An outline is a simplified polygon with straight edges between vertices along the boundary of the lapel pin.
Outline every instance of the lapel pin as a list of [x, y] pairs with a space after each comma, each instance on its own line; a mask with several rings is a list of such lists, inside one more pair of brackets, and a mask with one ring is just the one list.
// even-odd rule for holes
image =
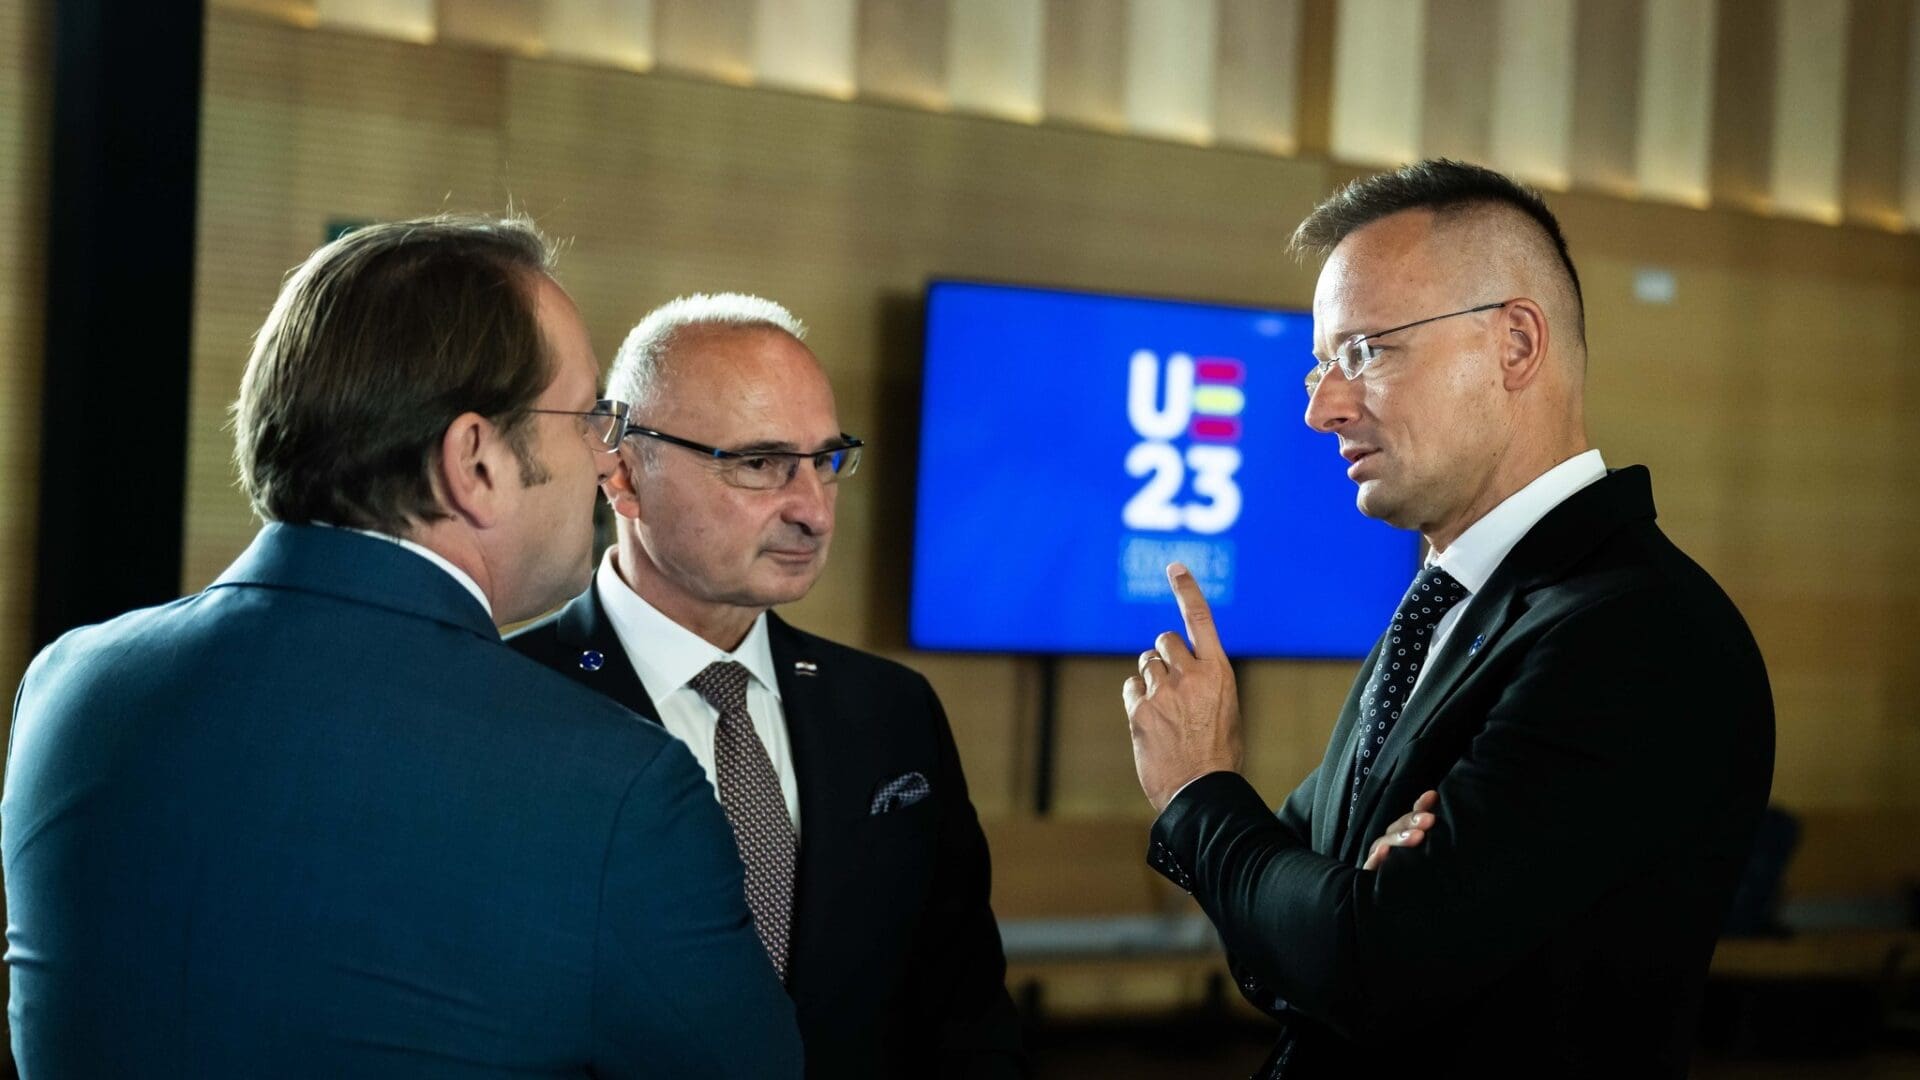
[[581, 670], [588, 672], [596, 672], [604, 666], [605, 658], [603, 654], [597, 650], [588, 649], [581, 652], [578, 659], [578, 665]]
[[818, 665], [810, 661], [795, 661], [793, 665], [795, 675], [814, 676], [818, 676]]
[[1486, 641], [1484, 635], [1477, 635], [1469, 647], [1468, 656], [1476, 655]]

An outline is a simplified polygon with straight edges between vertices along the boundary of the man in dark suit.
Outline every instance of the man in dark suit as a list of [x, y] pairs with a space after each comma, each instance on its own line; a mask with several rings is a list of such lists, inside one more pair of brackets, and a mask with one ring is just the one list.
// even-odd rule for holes
[[753, 935], [731, 839], [695, 762], [674, 740], [503, 647], [494, 625], [546, 611], [587, 580], [593, 543], [586, 517], [624, 425], [624, 405], [596, 400], [597, 368], [579, 313], [550, 276], [546, 242], [521, 223], [445, 218], [367, 227], [320, 249], [290, 277], [256, 341], [235, 412], [241, 481], [268, 526], [216, 583], [197, 595], [69, 633], [36, 658], [18, 692], [1, 817], [8, 907], [13, 1051], [23, 1077], [192, 1077], [795, 1076], [801, 1069], [792, 1009]]
[[[1336, 436], [1363, 513], [1423, 533], [1432, 554], [1361, 670], [1321, 763], [1274, 813], [1239, 773], [1241, 737], [1233, 676], [1192, 575], [1170, 570], [1192, 647], [1165, 633], [1124, 688], [1141, 783], [1156, 811], [1148, 861], [1193, 894], [1221, 933], [1245, 996], [1280, 1020], [1284, 1035], [1259, 1076], [1684, 1076], [1709, 957], [1771, 784], [1772, 702], [1761, 658], [1742, 618], [1719, 587], [1658, 530], [1646, 469], [1607, 470], [1587, 440], [1581, 408], [1585, 357], [1579, 284], [1557, 224], [1536, 194], [1487, 169], [1436, 160], [1356, 182], [1317, 208], [1295, 234], [1296, 248], [1327, 255], [1314, 304], [1319, 363], [1308, 375], [1308, 424]], [[1339, 574], [1342, 553], [1331, 551], [1307, 573]]]
[[1017, 1076], [1023, 1072], [1016, 1016], [1004, 987], [1004, 957], [989, 903], [989, 860], [943, 709], [927, 681], [904, 666], [796, 630], [768, 609], [803, 597], [825, 567], [839, 481], [856, 469], [861, 445], [840, 428], [830, 385], [791, 313], [767, 300], [730, 294], [682, 298], [652, 313], [633, 330], [617, 356], [609, 385], [634, 403], [635, 426], [606, 485], [617, 534], [591, 586], [557, 615], [509, 639], [513, 647], [634, 709], [684, 741], [707, 770], [738, 839], [757, 928], [796, 1005], [810, 1076], [836, 1079], [880, 1076]]

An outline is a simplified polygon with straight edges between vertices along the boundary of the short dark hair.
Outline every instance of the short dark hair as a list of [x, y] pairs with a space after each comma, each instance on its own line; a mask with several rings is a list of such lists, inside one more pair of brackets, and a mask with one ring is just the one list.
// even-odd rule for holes
[[298, 523], [321, 522], [402, 534], [410, 525], [446, 517], [431, 484], [445, 430], [462, 413], [473, 412], [494, 420], [520, 460], [523, 478], [539, 471], [524, 443], [529, 410], [551, 380], [552, 366], [537, 317], [535, 283], [553, 267], [553, 249], [536, 228], [524, 220], [447, 215], [361, 227], [320, 248], [290, 274], [254, 343], [233, 415], [240, 483], [262, 519]]
[[1504, 205], [1519, 210], [1533, 220], [1548, 237], [1571, 283], [1578, 316], [1584, 322], [1584, 302], [1579, 278], [1558, 221], [1536, 190], [1494, 170], [1451, 159], [1426, 159], [1386, 172], [1354, 180], [1320, 203], [1294, 231], [1288, 247], [1297, 254], [1326, 255], [1354, 231], [1377, 220], [1410, 209], [1429, 209], [1440, 215], [1477, 206]]

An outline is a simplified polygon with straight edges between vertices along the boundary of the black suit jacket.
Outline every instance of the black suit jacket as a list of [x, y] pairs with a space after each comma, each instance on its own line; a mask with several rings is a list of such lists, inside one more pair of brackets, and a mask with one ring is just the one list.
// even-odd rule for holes
[[[1612, 473], [1554, 508], [1518, 543], [1465, 611], [1379, 755], [1352, 824], [1345, 822], [1358, 697], [1380, 649], [1362, 666], [1321, 763], [1275, 814], [1239, 774], [1215, 773], [1190, 784], [1153, 826], [1149, 862], [1195, 894], [1234, 957], [1242, 992], [1281, 1019], [1286, 1030], [1262, 1076], [1347, 1076], [1405, 1067], [1404, 1075], [1683, 1076], [1712, 949], [1770, 787], [1774, 741], [1772, 701], [1761, 657], [1744, 621], [1720, 588], [1657, 529], [1647, 470], [1636, 467]], [[1438, 789], [1437, 821], [1420, 847], [1394, 850], [1377, 872], [1359, 871], [1367, 847], [1427, 789]]]
[[[788, 983], [800, 1023], [808, 1076], [836, 1078], [943, 1075], [990, 1077], [1025, 1075], [1017, 1017], [1004, 985], [1005, 957], [989, 903], [989, 858], [943, 709], [927, 680], [902, 665], [807, 634], [769, 614], [769, 635], [798, 783], [801, 829]], [[563, 610], [509, 638], [511, 646], [659, 724], [659, 717], [591, 587]], [[875, 814], [872, 803], [880, 787], [913, 771], [925, 776], [931, 792], [919, 802]], [[579, 658], [589, 649], [605, 658], [598, 670], [583, 669]]]

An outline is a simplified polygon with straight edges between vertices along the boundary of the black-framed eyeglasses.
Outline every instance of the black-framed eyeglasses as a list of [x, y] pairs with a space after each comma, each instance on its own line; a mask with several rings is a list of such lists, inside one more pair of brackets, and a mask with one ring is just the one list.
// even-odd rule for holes
[[837, 445], [810, 452], [746, 450], [740, 451], [727, 450], [629, 423], [626, 436], [641, 435], [699, 453], [713, 462], [722, 479], [737, 487], [759, 490], [781, 489], [794, 479], [803, 460], [809, 463], [821, 484], [831, 484], [846, 476], [855, 475], [865, 441], [842, 432]]
[[1311, 395], [1330, 370], [1337, 365], [1347, 380], [1357, 379], [1381, 354], [1372, 344], [1377, 339], [1430, 323], [1465, 315], [1500, 309], [1514, 301], [1508, 299], [1417, 320], [1384, 330], [1351, 337], [1336, 348], [1332, 358], [1318, 362], [1305, 376], [1305, 390]]
[[530, 413], [572, 416], [581, 419], [583, 435], [598, 453], [611, 453], [616, 451], [631, 426], [630, 416], [631, 406], [626, 402], [614, 399], [599, 399], [590, 411], [542, 409], [528, 409]]

